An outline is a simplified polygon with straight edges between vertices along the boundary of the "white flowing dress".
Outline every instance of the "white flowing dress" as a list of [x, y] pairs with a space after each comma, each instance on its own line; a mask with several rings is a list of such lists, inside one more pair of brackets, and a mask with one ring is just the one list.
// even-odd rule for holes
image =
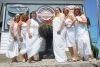
[[27, 33], [28, 35], [27, 30], [27, 23], [23, 22], [22, 23], [21, 31], [21, 35], [23, 39], [22, 43], [21, 41], [19, 45], [20, 53], [21, 54], [25, 54], [27, 50]]
[[11, 31], [9, 34], [9, 42], [8, 49], [6, 53], [6, 57], [11, 58], [18, 56], [19, 52], [18, 51], [18, 42], [19, 44], [18, 35], [18, 31], [17, 33], [18, 30], [17, 29], [18, 23], [13, 23], [14, 27], [13, 29], [14, 33], [17, 38], [16, 42], [11, 34]]
[[[69, 18], [66, 18], [64, 24], [65, 22], [65, 28], [64, 29], [66, 30], [65, 34], [66, 46], [69, 47], [75, 47], [76, 48], [75, 35], [75, 26], [71, 24], [74, 22]], [[71, 25], [72, 25], [72, 26], [71, 27]]]
[[57, 62], [66, 62], [67, 61], [67, 57], [65, 53], [66, 45], [66, 44], [63, 39], [62, 36], [62, 35], [61, 36], [62, 33], [61, 31], [61, 34], [58, 34], [57, 33], [58, 30], [61, 24], [61, 22], [60, 17], [55, 17], [53, 20], [53, 47], [55, 58]]
[[33, 19], [29, 19], [31, 20], [30, 27], [30, 31], [32, 34], [32, 38], [27, 37], [29, 38], [27, 38], [28, 40], [27, 39], [28, 43], [28, 47], [27, 52], [28, 58], [29, 58], [39, 53], [40, 47], [41, 47], [42, 39], [43, 38], [39, 37], [39, 33], [38, 30], [39, 26], [38, 22]]
[[[77, 21], [76, 25], [75, 23], [76, 31], [76, 35], [78, 47], [78, 51], [81, 57], [85, 57], [84, 58], [89, 55], [92, 55], [91, 47], [90, 42], [89, 33], [88, 32], [87, 25], [86, 25], [82, 23]], [[79, 20], [83, 20], [81, 18], [81, 16], [80, 16], [75, 17]]]

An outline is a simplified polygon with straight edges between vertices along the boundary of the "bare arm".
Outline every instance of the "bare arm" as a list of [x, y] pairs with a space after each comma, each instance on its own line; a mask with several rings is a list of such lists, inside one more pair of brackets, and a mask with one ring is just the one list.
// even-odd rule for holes
[[82, 24], [87, 24], [87, 19], [85, 15], [84, 14], [81, 16], [82, 20], [80, 22], [84, 23]]
[[59, 27], [58, 31], [61, 31], [64, 21], [65, 16], [63, 15], [65, 14], [61, 14], [60, 18], [61, 22], [60, 26]]
[[21, 27], [22, 23], [23, 22], [19, 21], [18, 26], [18, 34], [20, 38], [21, 36]]
[[13, 37], [14, 35], [14, 30], [13, 32], [14, 24], [13, 22], [10, 26], [10, 32]]
[[70, 16], [70, 17], [72, 21], [73, 22], [71, 26], [74, 24], [76, 24], [74, 23], [78, 20], [74, 17], [76, 16]]
[[29, 35], [30, 33], [30, 20], [28, 20], [27, 23], [27, 29]]
[[27, 29], [29, 36], [29, 38], [32, 38], [32, 33], [30, 31], [30, 25], [31, 21], [29, 19], [27, 22]]

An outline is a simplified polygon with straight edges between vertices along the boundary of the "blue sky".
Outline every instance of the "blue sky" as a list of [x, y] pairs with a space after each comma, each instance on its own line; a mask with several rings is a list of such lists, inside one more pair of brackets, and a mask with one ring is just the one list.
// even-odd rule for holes
[[[98, 27], [98, 12], [96, 2], [96, 0], [86, 0], [84, 5], [85, 9], [85, 10], [87, 17], [89, 17], [91, 23], [90, 30], [89, 28], [90, 32], [90, 33], [92, 40], [93, 41], [97, 41], [97, 44], [96, 45], [99, 49], [100, 51], [100, 36], [98, 34], [98, 30], [99, 32]], [[100, 58], [100, 54], [99, 52], [99, 56]], [[99, 1], [100, 1], [100, 0], [99, 0]]]

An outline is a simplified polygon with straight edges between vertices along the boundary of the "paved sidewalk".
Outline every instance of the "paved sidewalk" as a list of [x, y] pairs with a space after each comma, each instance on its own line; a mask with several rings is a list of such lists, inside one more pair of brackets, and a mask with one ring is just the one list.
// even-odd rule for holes
[[83, 62], [78, 62], [80, 61], [76, 62], [72, 62], [60, 63], [57, 62], [53, 59], [43, 59], [43, 60], [38, 62], [32, 63], [24, 62], [12, 63], [8, 62], [4, 63], [0, 63], [0, 67], [100, 67], [100, 61], [92, 62], [85, 62], [87, 61]]
[[0, 55], [0, 67], [100, 67], [100, 60], [95, 60], [91, 62], [85, 61], [71, 62], [59, 63], [55, 61], [57, 60], [53, 59], [43, 59], [40, 61], [34, 63], [22, 62], [15, 63], [11, 63], [11, 60], [7, 58], [3, 55]]

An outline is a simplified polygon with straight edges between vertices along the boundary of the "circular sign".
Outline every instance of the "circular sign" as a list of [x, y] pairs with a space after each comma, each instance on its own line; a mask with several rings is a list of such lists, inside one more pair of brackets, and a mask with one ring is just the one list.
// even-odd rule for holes
[[48, 6], [44, 6], [40, 7], [37, 11], [37, 16], [40, 21], [47, 20], [48, 20], [52, 17], [53, 17], [55, 13], [53, 8], [52, 8]]

